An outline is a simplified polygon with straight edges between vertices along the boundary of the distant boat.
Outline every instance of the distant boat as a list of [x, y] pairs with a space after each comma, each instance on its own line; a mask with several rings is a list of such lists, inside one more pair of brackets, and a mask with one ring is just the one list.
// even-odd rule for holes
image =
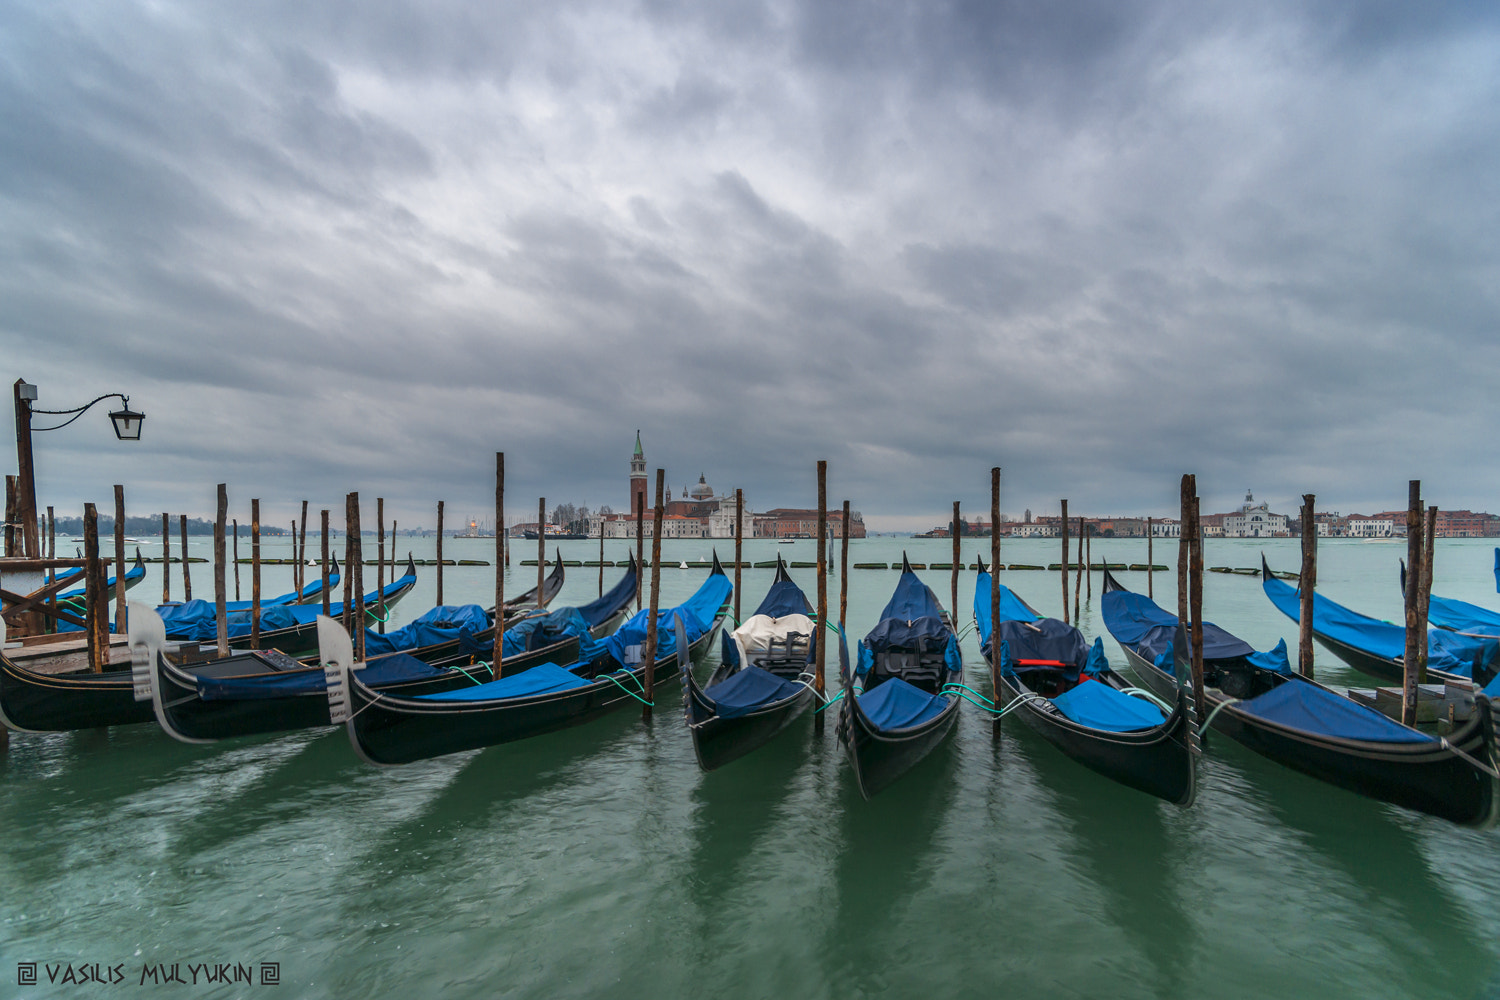
[[794, 544], [796, 540], [788, 539], [782, 539], [777, 544], [786, 545]]

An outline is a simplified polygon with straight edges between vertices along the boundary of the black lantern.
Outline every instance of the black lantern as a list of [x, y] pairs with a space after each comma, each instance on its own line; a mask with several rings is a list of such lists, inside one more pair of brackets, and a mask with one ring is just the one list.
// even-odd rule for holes
[[109, 413], [111, 421], [118, 439], [124, 441], [136, 441], [140, 439], [142, 426], [145, 414], [130, 409], [128, 397], [121, 397], [125, 400], [122, 409]]

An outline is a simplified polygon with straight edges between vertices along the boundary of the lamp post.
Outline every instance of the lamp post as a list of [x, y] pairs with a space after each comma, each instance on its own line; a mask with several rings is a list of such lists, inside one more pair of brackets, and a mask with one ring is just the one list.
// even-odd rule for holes
[[[40, 558], [40, 543], [36, 503], [34, 468], [31, 436], [34, 430], [38, 432], [61, 429], [74, 421], [94, 405], [106, 399], [117, 398], [121, 400], [121, 408], [108, 413], [117, 438], [123, 441], [139, 441], [145, 414], [130, 409], [129, 397], [119, 393], [106, 393], [77, 408], [57, 411], [35, 409], [33, 404], [37, 398], [37, 387], [18, 378], [13, 387], [14, 391], [19, 479], [17, 502], [19, 509], [16, 514], [22, 522], [24, 555], [29, 558]], [[54, 416], [68, 416], [67, 420], [53, 426], [32, 428], [32, 416], [39, 413]]]

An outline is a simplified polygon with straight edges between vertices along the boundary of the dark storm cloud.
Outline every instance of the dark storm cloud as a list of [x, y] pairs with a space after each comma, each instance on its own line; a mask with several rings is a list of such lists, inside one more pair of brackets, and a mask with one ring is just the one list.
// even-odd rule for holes
[[1088, 512], [1170, 511], [1180, 471], [1197, 471], [1209, 510], [1230, 508], [1246, 484], [1283, 509], [1308, 489], [1342, 510], [1400, 506], [1404, 479], [1421, 475], [1444, 506], [1497, 507], [1481, 429], [1496, 422], [1487, 376], [1497, 359], [1497, 16], [1489, 6], [1106, 3], [659, 3], [620, 5], [314, 4], [11, 6], [0, 21], [0, 338], [14, 367], [57, 405], [124, 387], [150, 415], [146, 440], [126, 455], [92, 431], [61, 431], [40, 443], [44, 495], [69, 506], [124, 481], [141, 505], [208, 510], [213, 484], [332, 506], [350, 488], [385, 495], [408, 524], [426, 519], [435, 498], [485, 507], [495, 449], [506, 450], [515, 493], [623, 506], [625, 461], [637, 427], [674, 488], [704, 472], [717, 488], [745, 487], [753, 506], [811, 502], [813, 460], [830, 458], [834, 491], [891, 524], [936, 522], [954, 496], [983, 507], [989, 465], [1005, 466], [1009, 509], [1048, 509], [1063, 494]]

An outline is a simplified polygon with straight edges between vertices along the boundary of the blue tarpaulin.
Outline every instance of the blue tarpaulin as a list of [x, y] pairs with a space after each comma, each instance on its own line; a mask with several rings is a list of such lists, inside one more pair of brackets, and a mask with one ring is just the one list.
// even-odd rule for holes
[[371, 658], [403, 650], [411, 650], [457, 640], [464, 651], [478, 656], [493, 650], [491, 618], [480, 605], [471, 604], [459, 606], [436, 606], [403, 627], [383, 634], [367, 628], [365, 637], [366, 655]]
[[[712, 627], [719, 610], [731, 594], [733, 586], [726, 576], [716, 573], [711, 575], [693, 596], [675, 608], [658, 611], [657, 646], [657, 658], [673, 655], [676, 649], [674, 615], [682, 613], [690, 644]], [[644, 656], [650, 609], [644, 609], [629, 619], [612, 635], [603, 641], [607, 650], [619, 664], [634, 667], [627, 652], [631, 647], [640, 646]]]
[[[973, 604], [975, 617], [982, 644], [986, 642], [992, 630], [991, 613], [992, 596], [991, 589], [993, 578], [989, 572], [981, 572], [978, 576]], [[1039, 616], [1002, 583], [1000, 587], [1000, 616], [1002, 620], [1035, 621]]]
[[588, 686], [590, 682], [562, 667], [552, 664], [540, 664], [517, 674], [482, 684], [456, 689], [452, 691], [419, 696], [424, 699], [448, 701], [468, 701], [526, 697], [549, 694], [569, 689]]
[[927, 617], [941, 617], [942, 608], [932, 590], [911, 571], [903, 571], [899, 579], [892, 597], [880, 615], [881, 620], [889, 619], [912, 620]]
[[891, 678], [879, 684], [874, 688], [857, 696], [860, 708], [876, 728], [883, 730], [894, 730], [914, 727], [940, 714], [951, 703], [946, 698], [930, 694], [898, 678]]
[[[1405, 656], [1405, 627], [1378, 620], [1351, 610], [1315, 592], [1313, 596], [1313, 626], [1315, 632], [1362, 651], [1395, 661]], [[1490, 665], [1500, 654], [1500, 639], [1470, 636], [1438, 629], [1428, 632], [1428, 667], [1463, 677], [1473, 677], [1473, 666], [1476, 660], [1482, 665]], [[1294, 621], [1300, 621], [1300, 596], [1296, 588], [1267, 574], [1262, 581], [1263, 590], [1275, 606]]]
[[[1125, 590], [1109, 590], [1102, 596], [1101, 611], [1106, 628], [1116, 640], [1134, 649], [1144, 657], [1151, 660], [1171, 649], [1171, 642], [1178, 623], [1177, 616], [1165, 610], [1143, 595]], [[1203, 653], [1205, 660], [1228, 659], [1256, 654], [1254, 648], [1211, 622], [1203, 622]]]
[[[213, 601], [195, 600], [182, 604], [159, 607], [158, 613], [162, 618], [168, 638], [179, 641], [212, 641], [217, 638], [216, 611]], [[311, 605], [277, 605], [262, 608], [261, 631], [266, 632], [314, 623], [321, 612], [321, 604]], [[252, 634], [251, 612], [243, 611], [226, 614], [229, 638], [245, 638]], [[405, 575], [384, 587], [385, 598], [389, 600], [414, 585], [414, 575]], [[370, 592], [364, 599], [367, 609], [378, 604], [381, 598], [380, 592]], [[338, 617], [344, 612], [342, 602], [331, 603], [331, 616]]]
[[763, 706], [784, 700], [798, 693], [805, 685], [783, 679], [757, 666], [748, 666], [737, 671], [723, 681], [705, 690], [704, 694], [714, 702], [718, 716], [724, 718], [737, 718]]
[[1238, 703], [1238, 708], [1246, 713], [1298, 730], [1342, 738], [1381, 742], [1420, 743], [1434, 741], [1433, 737], [1403, 726], [1380, 713], [1311, 683], [1290, 680], [1255, 698]]
[[1158, 727], [1164, 722], [1166, 715], [1158, 706], [1151, 702], [1124, 694], [1101, 682], [1085, 679], [1070, 690], [1050, 700], [1069, 719], [1087, 727], [1113, 732], [1132, 732]]
[[[1053, 618], [1044, 618], [1033, 622], [1001, 621], [998, 633], [1001, 645], [1000, 666], [1002, 673], [1011, 675], [1036, 670], [1057, 670], [1068, 680], [1077, 680], [1089, 655], [1089, 647], [1081, 632], [1077, 628]], [[1028, 660], [1058, 661], [1063, 666], [1031, 665], [1015, 662]]]
[[[285, 697], [326, 691], [326, 677], [321, 668], [276, 673], [269, 673], [246, 677], [196, 677], [198, 696], [206, 701], [267, 699]], [[433, 667], [405, 654], [396, 654], [373, 662], [355, 672], [355, 676], [366, 685], [376, 688], [387, 684], [443, 676], [447, 671]]]

